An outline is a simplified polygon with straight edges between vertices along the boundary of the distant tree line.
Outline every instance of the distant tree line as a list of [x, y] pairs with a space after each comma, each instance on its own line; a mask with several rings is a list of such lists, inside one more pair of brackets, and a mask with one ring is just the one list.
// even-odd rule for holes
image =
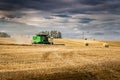
[[0, 37], [10, 37], [10, 35], [4, 32], [0, 32]]
[[60, 31], [53, 30], [51, 31], [42, 31], [37, 34], [43, 34], [48, 35], [49, 39], [50, 37], [57, 38], [62, 38], [62, 35]]

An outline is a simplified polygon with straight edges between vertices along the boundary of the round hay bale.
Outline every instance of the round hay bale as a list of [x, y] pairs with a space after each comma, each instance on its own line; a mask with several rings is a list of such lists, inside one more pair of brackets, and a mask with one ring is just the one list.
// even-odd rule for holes
[[103, 43], [103, 47], [109, 48], [107, 47], [109, 47], [109, 44], [107, 43]]
[[86, 36], [84, 39], [85, 40], [87, 40]]
[[87, 42], [83, 43], [86, 45], [84, 46], [89, 46], [89, 43]]

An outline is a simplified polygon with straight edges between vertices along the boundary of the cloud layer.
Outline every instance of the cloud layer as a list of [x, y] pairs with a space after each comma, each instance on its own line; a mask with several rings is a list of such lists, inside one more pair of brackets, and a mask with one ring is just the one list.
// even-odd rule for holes
[[[113, 0], [115, 1], [109, 0], [65, 0], [0, 0], [0, 30], [3, 31], [8, 31], [12, 33], [15, 33], [18, 29], [19, 28], [22, 30], [23, 29], [27, 32], [25, 33], [29, 33], [29, 30], [31, 30], [31, 33], [35, 33], [36, 31], [43, 30], [50, 30], [54, 29], [59, 30], [62, 32], [64, 37], [76, 38], [80, 38], [83, 37], [83, 32], [87, 34], [88, 37], [92, 38], [107, 39], [111, 39], [120, 40], [120, 37], [115, 38], [117, 37], [116, 36], [120, 35], [120, 1], [118, 0]], [[22, 26], [19, 25], [23, 24], [22, 25]], [[19, 27], [15, 27], [18, 26], [20, 26]]]

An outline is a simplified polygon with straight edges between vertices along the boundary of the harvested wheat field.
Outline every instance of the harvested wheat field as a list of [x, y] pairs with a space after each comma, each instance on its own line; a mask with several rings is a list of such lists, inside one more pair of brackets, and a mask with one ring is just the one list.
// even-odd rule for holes
[[[31, 44], [31, 40], [27, 38], [22, 39], [6, 38], [0, 38], [0, 80], [120, 80], [120, 41], [106, 41], [88, 40], [62, 39], [58, 39], [54, 40], [55, 45], [45, 45]], [[103, 44], [105, 42], [109, 43], [109, 48], [104, 47]], [[89, 46], [85, 46], [84, 44], [85, 42], [89, 43]]]

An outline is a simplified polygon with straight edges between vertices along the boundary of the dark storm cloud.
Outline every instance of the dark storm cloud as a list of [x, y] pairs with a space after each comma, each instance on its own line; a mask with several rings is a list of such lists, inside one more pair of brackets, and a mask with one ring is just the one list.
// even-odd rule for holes
[[13, 10], [14, 11], [15, 10], [27, 8], [30, 9], [44, 10], [50, 10], [63, 7], [64, 3], [59, 2], [61, 1], [57, 1], [51, 0], [52, 1], [44, 0], [0, 0], [0, 9], [3, 10]]
[[78, 22], [83, 23], [90, 23], [92, 21], [96, 19], [84, 18], [80, 18], [80, 21]]
[[69, 17], [70, 19], [71, 16], [63, 14], [56, 14], [58, 15], [53, 15], [51, 16], [63, 17]]
[[105, 21], [114, 21], [116, 19], [104, 19], [106, 20], [102, 20]]
[[[62, 13], [67, 11], [71, 13], [96, 13], [101, 11], [104, 12], [102, 11], [107, 11], [109, 13], [119, 13], [120, 11], [120, 1], [118, 0], [114, 0], [114, 2], [110, 0], [91, 0], [93, 1], [89, 0], [74, 0], [71, 2], [68, 0], [0, 0], [0, 10], [11, 10], [15, 11], [13, 10], [26, 9], [34, 9], [46, 11], [60, 12], [62, 12]], [[81, 8], [82, 5], [89, 5], [94, 7], [92, 8]], [[79, 5], [80, 8], [75, 8], [77, 4], [78, 5]], [[68, 10], [67, 10], [64, 8], [72, 8]], [[63, 9], [61, 10], [59, 11], [59, 9]]]
[[49, 16], [43, 18], [47, 19], [55, 19], [53, 17]]
[[7, 10], [8, 11], [20, 9], [24, 6], [21, 6], [24, 4], [25, 0], [0, 0], [0, 10]]
[[25, 16], [27, 14], [21, 13], [13, 13], [11, 14], [7, 14], [6, 17], [11, 18], [20, 18], [24, 15]]
[[108, 0], [78, 0], [78, 2], [79, 2], [86, 5], [97, 5], [102, 4], [106, 1]]

